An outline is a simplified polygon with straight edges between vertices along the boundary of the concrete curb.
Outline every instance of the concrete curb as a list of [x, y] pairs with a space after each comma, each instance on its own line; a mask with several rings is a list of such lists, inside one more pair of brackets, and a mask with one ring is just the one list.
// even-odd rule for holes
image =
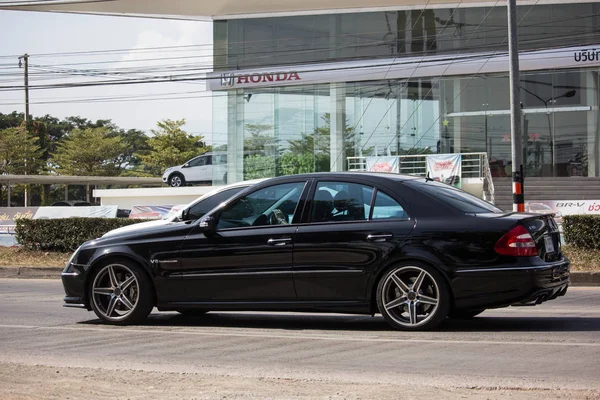
[[[31, 267], [0, 267], [0, 278], [19, 278], [42, 279], [59, 279], [63, 268], [53, 267], [41, 267], [37, 268]], [[600, 286], [600, 271], [594, 272], [571, 272], [570, 277], [572, 286]]]
[[19, 278], [42, 279], [59, 279], [63, 268], [53, 267], [0, 267], [0, 278]]

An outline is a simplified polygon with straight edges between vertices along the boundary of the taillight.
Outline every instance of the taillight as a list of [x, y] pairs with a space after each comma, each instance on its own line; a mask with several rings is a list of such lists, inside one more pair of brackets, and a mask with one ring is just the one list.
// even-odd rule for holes
[[524, 226], [518, 225], [503, 236], [500, 239], [496, 244], [494, 249], [498, 254], [513, 256], [538, 256], [538, 251], [534, 239]]

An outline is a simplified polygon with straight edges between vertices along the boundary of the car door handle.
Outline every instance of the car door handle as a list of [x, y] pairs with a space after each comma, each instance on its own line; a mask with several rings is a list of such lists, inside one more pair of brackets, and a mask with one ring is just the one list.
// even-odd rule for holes
[[290, 242], [291, 242], [292, 239], [290, 238], [276, 238], [278, 239], [270, 238], [272, 239], [268, 239], [268, 244], [274, 246], [283, 246]]
[[388, 239], [393, 237], [393, 234], [389, 233], [383, 233], [381, 234], [370, 234], [367, 236], [367, 240], [375, 242], [383, 242], [387, 240]]

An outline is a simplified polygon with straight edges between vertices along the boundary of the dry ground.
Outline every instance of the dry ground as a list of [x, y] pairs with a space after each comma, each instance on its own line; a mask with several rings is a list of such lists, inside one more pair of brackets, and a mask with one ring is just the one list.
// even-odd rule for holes
[[[9, 248], [5, 247], [0, 247], [0, 267], [20, 267], [24, 266], [29, 267], [64, 267], [70, 257], [71, 253], [64, 253], [37, 251], [32, 251], [14, 247]], [[600, 250], [581, 249], [571, 246], [564, 246], [563, 251], [571, 261], [571, 265], [572, 271], [600, 271]]]
[[419, 385], [338, 381], [324, 377], [318, 380], [275, 378], [263, 378], [192, 373], [175, 373], [132, 370], [114, 370], [97, 368], [70, 368], [0, 363], [0, 398], [4, 400], [73, 399], [103, 400], [108, 399], [145, 399], [149, 400], [192, 399], [370, 399], [386, 400], [391, 399], [507, 399], [547, 400], [554, 399], [597, 399], [600, 392], [585, 390], [555, 390], [508, 388], [480, 388], [434, 387]]

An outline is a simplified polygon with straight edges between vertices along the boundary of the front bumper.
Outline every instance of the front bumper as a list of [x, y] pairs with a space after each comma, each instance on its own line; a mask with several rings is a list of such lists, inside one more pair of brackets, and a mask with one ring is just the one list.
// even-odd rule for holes
[[496, 268], [462, 269], [456, 271], [452, 283], [452, 287], [455, 298], [455, 308], [463, 309], [497, 308], [512, 305], [535, 305], [555, 298], [565, 294], [569, 285], [570, 261], [564, 256], [560, 261], [548, 263], [540, 261], [536, 264], [503, 266]]
[[81, 308], [91, 310], [89, 303], [85, 295], [85, 276], [84, 272], [86, 267], [81, 265], [69, 264], [61, 274], [61, 278], [65, 292], [64, 302], [63, 306], [68, 307]]

